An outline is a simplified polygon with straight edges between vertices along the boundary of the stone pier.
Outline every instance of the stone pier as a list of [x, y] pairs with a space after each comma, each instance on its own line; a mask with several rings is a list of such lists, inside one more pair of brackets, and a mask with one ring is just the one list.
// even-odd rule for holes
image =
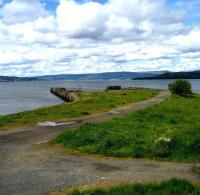
[[66, 102], [74, 102], [79, 101], [79, 95], [80, 91], [76, 90], [68, 90], [65, 88], [52, 88], [51, 87], [50, 92], [55, 95], [61, 99]]

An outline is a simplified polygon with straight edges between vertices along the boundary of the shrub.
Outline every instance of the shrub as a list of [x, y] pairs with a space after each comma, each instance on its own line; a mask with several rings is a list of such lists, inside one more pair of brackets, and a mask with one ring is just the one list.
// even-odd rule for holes
[[196, 139], [191, 145], [190, 147], [192, 151], [192, 152], [199, 153], [200, 153], [200, 139]]
[[182, 95], [180, 96], [191, 95], [192, 93], [192, 87], [190, 82], [186, 80], [177, 80], [174, 82], [169, 84], [169, 89], [173, 94]]
[[90, 115], [90, 113], [86, 111], [81, 112], [82, 115]]
[[158, 141], [157, 139], [153, 147], [153, 155], [157, 157], [160, 157], [165, 158], [169, 156], [171, 152], [175, 145], [175, 140], [170, 138], [161, 137], [160, 139], [159, 137]]
[[126, 144], [125, 141], [126, 140], [122, 137], [107, 136], [109, 137], [105, 138], [103, 142], [102, 141], [102, 146], [100, 146], [106, 150], [109, 149], [119, 149]]
[[141, 146], [135, 146], [133, 150], [133, 158], [141, 158], [145, 157], [146, 153], [145, 148]]

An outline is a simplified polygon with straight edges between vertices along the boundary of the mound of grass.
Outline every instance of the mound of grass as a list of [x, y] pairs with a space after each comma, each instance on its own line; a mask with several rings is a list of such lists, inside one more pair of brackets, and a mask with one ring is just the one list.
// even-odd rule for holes
[[122, 117], [113, 119], [107, 122], [101, 123], [88, 123], [81, 126], [73, 131], [64, 132], [54, 140], [54, 143], [63, 145], [65, 147], [74, 149], [91, 154], [98, 154], [106, 156], [121, 157], [148, 158], [152, 158], [165, 160], [188, 161], [200, 161], [200, 116], [199, 112], [200, 108], [200, 95], [196, 95], [193, 97], [184, 97], [173, 95], [167, 100], [159, 105]]
[[125, 185], [121, 185], [116, 187], [99, 189], [77, 190], [74, 191], [68, 194], [72, 195], [199, 195], [200, 193], [200, 192], [199, 188], [194, 187], [192, 184], [184, 180], [181, 180], [173, 179], [168, 181], [167, 181], [160, 184], [145, 184]]
[[127, 104], [144, 100], [152, 97], [158, 94], [158, 90], [144, 89], [136, 89], [134, 90], [128, 90], [110, 91], [104, 92], [106, 91], [92, 92], [84, 92], [80, 93], [80, 101], [75, 103], [62, 104], [55, 106], [43, 108], [36, 110], [24, 112], [16, 114], [8, 115], [4, 116], [0, 116], [0, 130], [3, 130], [8, 127], [21, 126], [29, 124], [34, 124], [38, 122], [45, 121], [51, 121], [51, 120], [55, 121], [68, 119], [70, 118], [83, 116], [96, 113], [101, 112], [107, 111], [113, 108]]

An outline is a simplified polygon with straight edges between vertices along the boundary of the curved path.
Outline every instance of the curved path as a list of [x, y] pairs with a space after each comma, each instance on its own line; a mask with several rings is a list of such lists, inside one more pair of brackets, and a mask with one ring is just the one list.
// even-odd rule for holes
[[110, 112], [76, 119], [70, 122], [49, 127], [43, 126], [34, 126], [2, 132], [0, 132], [0, 195], [31, 194], [42, 194], [49, 191], [54, 191], [78, 185], [101, 182], [113, 181], [120, 182], [125, 182], [158, 181], [168, 179], [173, 177], [184, 178], [196, 183], [200, 180], [200, 176], [193, 171], [193, 168], [200, 166], [199, 164], [174, 163], [162, 162], [158, 162], [147, 160], [121, 159], [103, 158], [98, 158], [86, 156], [79, 156], [68, 154], [65, 149], [59, 147], [49, 146], [46, 142], [65, 130], [76, 127], [85, 122], [92, 121], [104, 121], [110, 119], [115, 115], [119, 116], [152, 106], [165, 100], [169, 96], [168, 92], [161, 92], [159, 95], [151, 99], [120, 108]]

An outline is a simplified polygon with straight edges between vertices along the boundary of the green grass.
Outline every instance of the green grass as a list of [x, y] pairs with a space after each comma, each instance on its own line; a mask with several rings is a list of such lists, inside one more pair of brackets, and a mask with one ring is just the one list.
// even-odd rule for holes
[[100, 188], [84, 190], [76, 190], [70, 193], [67, 194], [72, 195], [199, 195], [200, 193], [200, 189], [194, 186], [188, 182], [184, 180], [181, 180], [173, 179], [168, 181], [167, 181], [160, 184], [145, 184], [125, 185], [120, 185], [116, 187], [106, 188]]
[[65, 132], [56, 138], [53, 142], [57, 144], [60, 144], [67, 148], [75, 149], [81, 152], [92, 154], [98, 154], [106, 156], [119, 157], [150, 158], [164, 160], [187, 161], [200, 161], [200, 94], [189, 98], [173, 95], [166, 101], [160, 104], [133, 114], [118, 118], [115, 118], [107, 122], [101, 123], [87, 123], [72, 131]]
[[147, 99], [154, 96], [158, 93], [158, 90], [140, 89], [133, 90], [112, 91], [106, 92], [102, 91], [96, 92], [82, 92], [80, 95], [80, 101], [76, 103], [63, 104], [55, 106], [43, 108], [36, 110], [31, 111], [23, 112], [16, 114], [8, 115], [4, 116], [0, 116], [0, 130], [4, 130], [7, 128], [26, 125], [30, 124], [34, 124], [38, 122], [51, 120], [56, 121], [60, 120], [60, 121], [71, 118], [75, 117], [79, 117], [91, 114], [95, 114], [95, 113], [107, 111], [113, 108], [127, 104]]

